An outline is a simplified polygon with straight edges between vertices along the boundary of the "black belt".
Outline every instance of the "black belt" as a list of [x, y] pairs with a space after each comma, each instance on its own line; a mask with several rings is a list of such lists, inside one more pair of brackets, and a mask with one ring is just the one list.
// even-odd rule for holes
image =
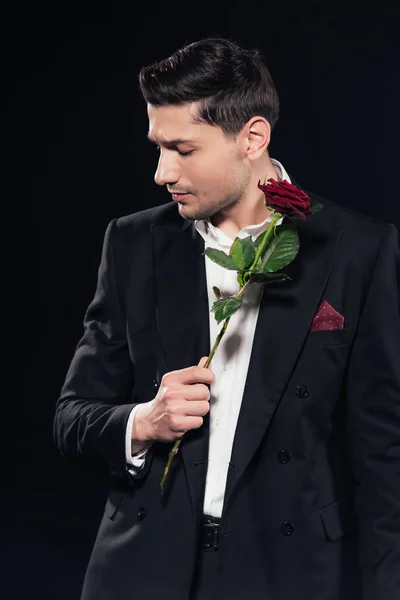
[[200, 544], [202, 549], [210, 549], [217, 550], [219, 543], [219, 532], [221, 520], [219, 517], [215, 517], [211, 515], [203, 515], [202, 520], [200, 536]]

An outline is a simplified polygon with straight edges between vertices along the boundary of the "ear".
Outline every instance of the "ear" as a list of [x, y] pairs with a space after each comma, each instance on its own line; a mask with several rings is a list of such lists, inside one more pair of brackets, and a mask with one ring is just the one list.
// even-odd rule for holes
[[265, 118], [258, 116], [251, 118], [245, 125], [242, 130], [243, 138], [243, 149], [250, 160], [257, 160], [266, 150], [270, 142], [271, 128], [269, 123]]

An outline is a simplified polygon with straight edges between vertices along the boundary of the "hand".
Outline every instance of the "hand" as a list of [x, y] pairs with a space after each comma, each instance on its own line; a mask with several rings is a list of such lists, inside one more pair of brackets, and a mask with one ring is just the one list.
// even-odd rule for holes
[[172, 442], [178, 439], [188, 430], [199, 428], [203, 423], [203, 416], [207, 414], [210, 408], [210, 389], [204, 384], [210, 384], [215, 381], [215, 377], [211, 369], [203, 367], [208, 357], [202, 357], [198, 365], [166, 373], [162, 378], [161, 385], [155, 398], [149, 402], [139, 405], [134, 421], [132, 431], [132, 439], [139, 442], [155, 441]]

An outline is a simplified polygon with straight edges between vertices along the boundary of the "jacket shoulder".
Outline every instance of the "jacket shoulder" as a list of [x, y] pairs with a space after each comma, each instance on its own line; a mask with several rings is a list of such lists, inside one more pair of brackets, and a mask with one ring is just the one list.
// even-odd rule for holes
[[182, 228], [186, 222], [179, 214], [176, 203], [172, 201], [158, 206], [152, 207], [119, 217], [115, 219], [116, 228], [122, 231], [126, 230], [131, 231], [132, 229], [139, 230], [141, 229], [150, 230], [151, 226], [155, 224], [159, 224], [168, 227]]
[[329, 228], [335, 228], [340, 227], [345, 235], [350, 235], [359, 238], [366, 238], [370, 241], [374, 239], [377, 241], [386, 236], [389, 230], [397, 227], [393, 223], [368, 215], [364, 214], [336, 201], [310, 191], [305, 190], [311, 198], [312, 204], [320, 203], [324, 206], [320, 212], [325, 224], [329, 224]]

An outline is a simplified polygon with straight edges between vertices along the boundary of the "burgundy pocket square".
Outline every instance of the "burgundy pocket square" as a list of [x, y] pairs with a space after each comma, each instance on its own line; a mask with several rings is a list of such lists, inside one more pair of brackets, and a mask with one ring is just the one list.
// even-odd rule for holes
[[343, 329], [344, 327], [344, 317], [331, 306], [327, 301], [323, 301], [313, 319], [310, 331], [330, 330]]

